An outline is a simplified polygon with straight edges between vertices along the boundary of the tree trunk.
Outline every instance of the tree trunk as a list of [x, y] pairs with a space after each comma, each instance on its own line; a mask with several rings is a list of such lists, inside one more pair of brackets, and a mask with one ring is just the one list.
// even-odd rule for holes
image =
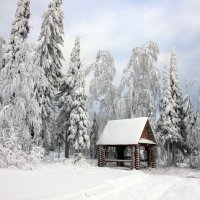
[[173, 141], [172, 146], [172, 166], [176, 166], [176, 145]]
[[69, 155], [70, 143], [67, 138], [67, 134], [66, 136], [65, 143], [65, 158], [69, 158]]
[[59, 144], [58, 153], [58, 158], [60, 158], [61, 146], [60, 142]]
[[167, 146], [167, 165], [170, 166], [171, 164], [171, 160], [170, 147], [170, 143], [168, 141]]

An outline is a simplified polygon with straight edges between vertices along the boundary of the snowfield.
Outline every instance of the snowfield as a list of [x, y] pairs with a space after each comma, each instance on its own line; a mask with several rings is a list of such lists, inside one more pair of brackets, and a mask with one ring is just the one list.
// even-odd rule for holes
[[183, 169], [173, 168], [167, 169], [159, 168], [153, 171], [145, 170], [138, 171], [134, 170], [130, 170], [127, 168], [108, 168], [110, 167], [99, 168], [95, 166], [87, 165], [78, 166], [59, 164], [46, 164], [38, 170], [28, 171], [10, 169], [0, 169], [0, 199], [3, 200], [102, 200], [100, 199], [109, 200], [115, 200], [119, 199], [128, 200], [132, 200], [136, 199], [143, 200], [147, 199], [150, 200], [160, 200], [158, 199], [167, 200], [171, 199], [180, 200], [200, 200], [200, 171], [196, 171], [188, 169]]

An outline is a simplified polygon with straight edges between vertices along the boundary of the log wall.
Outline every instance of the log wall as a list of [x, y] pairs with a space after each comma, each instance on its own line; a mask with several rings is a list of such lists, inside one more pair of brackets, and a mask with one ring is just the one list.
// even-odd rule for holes
[[98, 166], [101, 167], [105, 166], [106, 164], [106, 150], [103, 146], [99, 146], [98, 153]]
[[135, 146], [135, 166], [136, 170], [139, 170], [140, 168], [140, 149], [139, 144]]

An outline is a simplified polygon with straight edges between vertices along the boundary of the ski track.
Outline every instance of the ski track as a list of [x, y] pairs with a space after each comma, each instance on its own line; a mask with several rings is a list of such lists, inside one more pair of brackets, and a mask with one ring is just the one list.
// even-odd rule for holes
[[[168, 176], [156, 175], [152, 176], [152, 175], [139, 172], [127, 177], [121, 178], [115, 181], [108, 181], [106, 184], [99, 186], [86, 190], [82, 190], [81, 192], [67, 196], [60, 197], [49, 199], [47, 200], [103, 200], [101, 199], [108, 200], [114, 200], [118, 199], [129, 200], [136, 200], [134, 199], [143, 200], [161, 200], [159, 199], [165, 200], [169, 200], [173, 199], [180, 200], [184, 199], [185, 200], [200, 200], [200, 181], [197, 179], [190, 180], [187, 178], [182, 178], [174, 176]], [[190, 185], [188, 188], [188, 184]]]

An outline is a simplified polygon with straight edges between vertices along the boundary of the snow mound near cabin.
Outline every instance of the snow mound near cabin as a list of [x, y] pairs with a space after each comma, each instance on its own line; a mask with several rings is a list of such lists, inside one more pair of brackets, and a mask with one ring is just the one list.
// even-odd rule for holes
[[44, 169], [47, 165], [48, 167], [51, 166], [55, 165], [62, 167], [67, 167], [89, 169], [93, 167], [97, 166], [97, 161], [95, 160], [90, 160], [83, 158], [79, 161], [75, 163], [74, 162], [74, 158], [68, 158], [70, 159], [62, 158], [55, 158], [51, 159], [50, 157], [46, 157], [45, 160], [44, 164], [39, 167], [40, 168], [42, 168], [43, 165]]

